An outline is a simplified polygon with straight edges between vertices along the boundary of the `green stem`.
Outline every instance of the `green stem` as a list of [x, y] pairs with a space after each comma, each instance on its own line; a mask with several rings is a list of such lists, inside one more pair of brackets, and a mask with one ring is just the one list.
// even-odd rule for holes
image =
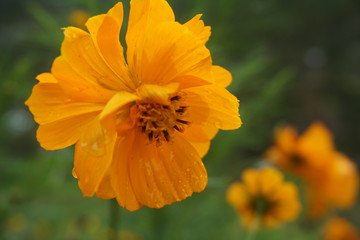
[[260, 219], [259, 215], [256, 215], [254, 220], [244, 239], [247, 240], [251, 240], [255, 239], [256, 233], [258, 232], [260, 225]]
[[117, 240], [118, 238], [118, 228], [120, 221], [120, 215], [119, 206], [116, 200], [117, 199], [111, 199], [109, 202], [109, 227], [108, 234], [109, 240]]

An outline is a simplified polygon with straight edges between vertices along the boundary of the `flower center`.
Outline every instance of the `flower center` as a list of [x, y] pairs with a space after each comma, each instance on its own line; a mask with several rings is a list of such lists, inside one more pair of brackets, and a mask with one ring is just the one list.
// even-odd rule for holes
[[303, 160], [299, 155], [293, 154], [295, 155], [292, 155], [290, 159], [292, 164], [295, 166], [299, 166], [304, 165], [305, 162]]
[[166, 105], [155, 103], [137, 103], [137, 125], [142, 133], [149, 139], [150, 143], [156, 141], [158, 145], [163, 141], [170, 142], [174, 134], [175, 130], [179, 132], [184, 132], [186, 126], [191, 123], [183, 119], [186, 115], [187, 107], [180, 104], [180, 96], [176, 95], [176, 96], [170, 98], [170, 104]]
[[266, 197], [262, 196], [257, 196], [252, 199], [251, 206], [255, 213], [261, 215], [263, 215], [273, 207], [273, 203], [269, 201]]

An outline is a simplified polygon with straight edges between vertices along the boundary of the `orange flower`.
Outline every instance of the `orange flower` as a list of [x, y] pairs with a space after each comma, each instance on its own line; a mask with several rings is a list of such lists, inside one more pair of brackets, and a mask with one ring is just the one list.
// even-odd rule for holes
[[334, 207], [343, 209], [348, 208], [354, 205], [359, 187], [359, 179], [355, 164], [349, 159], [341, 153], [334, 153], [331, 159], [329, 159], [327, 168], [317, 170], [315, 174], [316, 169], [314, 169], [313, 177], [307, 181], [307, 188], [309, 196], [310, 207], [310, 211], [309, 213], [312, 218], [318, 218], [326, 213]]
[[356, 229], [356, 227], [354, 226], [346, 220], [342, 218], [338, 217], [334, 217], [327, 222], [324, 229], [324, 240], [360, 240], [360, 236]]
[[298, 199], [298, 194], [297, 189], [294, 184], [283, 181], [283, 175], [277, 170], [268, 167], [259, 170], [253, 169], [246, 170], [242, 175], [243, 183], [237, 182], [232, 184], [227, 191], [227, 200], [236, 210], [238, 214], [242, 216], [244, 225], [248, 228], [252, 227], [257, 218], [259, 218], [260, 224], [264, 226], [273, 227], [277, 226], [286, 221], [294, 220], [298, 216], [300, 209], [300, 203]]
[[182, 25], [174, 20], [173, 11], [165, 0], [132, 0], [126, 35], [126, 57], [119, 39], [119, 34], [123, 19], [123, 8], [121, 2], [117, 4], [107, 13], [90, 18], [86, 24], [89, 33], [74, 27], [64, 28], [65, 37], [61, 49], [61, 56], [55, 59], [50, 73], [44, 73], [36, 77], [39, 81], [26, 103], [33, 114], [36, 122], [40, 125], [37, 132], [37, 138], [43, 148], [50, 150], [62, 149], [75, 143], [74, 173], [84, 196], [96, 196], [107, 199], [115, 197], [120, 205], [132, 211], [145, 206], [156, 208], [184, 199], [193, 193], [202, 191], [207, 183], [207, 174], [201, 159], [207, 153], [211, 140], [219, 129], [235, 129], [240, 127], [241, 123], [238, 112], [238, 100], [224, 88], [231, 83], [231, 74], [222, 67], [212, 65], [212, 60], [209, 50], [204, 46], [210, 35], [210, 27], [205, 26], [199, 15]]
[[310, 217], [317, 218], [326, 213], [332, 207], [345, 208], [352, 206], [356, 198], [359, 183], [358, 176], [355, 165], [346, 156], [336, 151], [333, 141], [333, 137], [329, 130], [320, 122], [314, 122], [300, 137], [294, 128], [287, 126], [280, 129], [276, 132], [275, 139], [275, 145], [268, 150], [265, 154], [265, 158], [281, 167], [290, 171], [304, 180], [308, 191], [310, 206]]
[[320, 122], [314, 122], [300, 137], [294, 128], [290, 126], [286, 126], [278, 129], [275, 134], [275, 145], [268, 150], [265, 154], [266, 159], [288, 170], [301, 177], [310, 177], [308, 169], [326, 167], [327, 163], [327, 159], [331, 158], [335, 150], [332, 136], [328, 129]]

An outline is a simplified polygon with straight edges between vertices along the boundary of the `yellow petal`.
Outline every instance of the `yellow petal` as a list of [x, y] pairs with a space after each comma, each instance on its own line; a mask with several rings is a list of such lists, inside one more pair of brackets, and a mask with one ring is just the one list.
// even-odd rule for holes
[[210, 140], [217, 134], [218, 130], [217, 128], [210, 126], [205, 126], [194, 123], [195, 124], [191, 124], [190, 127], [185, 130], [181, 135], [185, 138], [190, 141], [201, 142], [206, 142]]
[[59, 85], [55, 83], [40, 83], [35, 85], [31, 95], [25, 104], [29, 107], [30, 111], [33, 113], [35, 121], [40, 124], [46, 124], [57, 121], [63, 119], [68, 118], [90, 112], [97, 112], [103, 109], [103, 105], [101, 104], [78, 102], [71, 101], [71, 100], [64, 96], [63, 92]]
[[112, 114], [116, 111], [139, 99], [140, 98], [136, 95], [130, 93], [128, 92], [123, 91], [116, 93], [109, 101], [99, 116], [101, 120], [108, 116], [108, 115]]
[[[163, 85], [175, 81], [175, 79], [184, 76], [194, 76], [201, 79], [200, 82], [212, 81], [211, 70], [211, 58], [209, 50], [205, 47], [204, 43], [193, 34], [184, 26], [176, 22], [163, 22], [155, 27], [145, 38], [141, 49], [138, 45], [136, 49], [136, 62], [129, 61], [129, 66], [137, 79], [143, 83], [152, 84], [158, 84]], [[192, 79], [196, 82], [196, 78]]]
[[340, 208], [348, 208], [354, 205], [356, 198], [358, 194], [359, 186], [359, 174], [355, 165], [351, 160], [344, 155], [340, 153], [336, 153], [333, 162], [333, 164], [329, 170], [331, 172], [331, 176], [327, 183], [329, 186], [330, 197], [331, 197], [333, 204]]
[[248, 193], [247, 195], [246, 190], [242, 184], [238, 182], [237, 182], [230, 185], [227, 191], [226, 198], [229, 204], [233, 205], [235, 208], [245, 205], [248, 201]]
[[190, 144], [194, 147], [201, 158], [203, 158], [208, 152], [209, 151], [211, 142], [210, 141], [202, 142], [189, 141]]
[[186, 101], [189, 105], [189, 115], [190, 121], [199, 124], [214, 126], [214, 127], [226, 130], [231, 129], [235, 129], [240, 127], [242, 123], [239, 116], [239, 103], [236, 97], [229, 92], [225, 89], [212, 84], [204, 86], [191, 88], [185, 90], [186, 96]]
[[204, 79], [191, 75], [184, 75], [176, 77], [174, 79], [169, 82], [174, 83], [178, 83], [179, 85], [179, 90], [182, 89], [190, 88], [195, 87], [212, 84], [209, 79], [204, 80]]
[[40, 83], [56, 83], [58, 82], [54, 76], [50, 73], [43, 73], [41, 74], [40, 74], [36, 77], [37, 81], [38, 79]]
[[298, 141], [297, 150], [300, 154], [306, 158], [311, 159], [310, 164], [317, 166], [319, 166], [326, 163], [331, 155], [333, 154], [334, 150], [333, 139], [332, 135], [325, 125], [319, 122], [315, 122], [299, 137]]
[[79, 182], [79, 186], [84, 196], [92, 196], [97, 190], [104, 176], [112, 162], [114, 148], [116, 137], [116, 132], [103, 128], [98, 118], [95, 118], [82, 132], [79, 142], [75, 145], [75, 156], [74, 167], [77, 178]]
[[[142, 54], [144, 47], [145, 38], [149, 36], [157, 24], [166, 21], [174, 21], [175, 17], [173, 12], [171, 8], [166, 1], [162, 0], [132, 0], [130, 3], [130, 9], [128, 27], [126, 35], [127, 51], [127, 60], [129, 65], [132, 70], [133, 74], [138, 74], [133, 69], [141, 69], [140, 61], [142, 60]], [[140, 80], [139, 76], [134, 76], [139, 80]]]
[[105, 175], [102, 179], [96, 192], [96, 196], [103, 199], [110, 199], [115, 198], [115, 193], [112, 186], [109, 174], [105, 174]]
[[255, 196], [259, 195], [260, 191], [259, 180], [259, 172], [255, 169], [248, 169], [243, 172], [242, 177], [244, 184], [248, 193], [254, 196]]
[[101, 86], [91, 77], [87, 77], [87, 75], [81, 75], [77, 73], [73, 67], [66, 61], [64, 57], [60, 56], [54, 61], [51, 69], [52, 73], [58, 81], [65, 95], [70, 98], [76, 101], [86, 102], [90, 102], [105, 103], [115, 94], [115, 91], [108, 90]]
[[211, 34], [211, 27], [209, 26], [205, 26], [203, 21], [201, 20], [200, 19], [202, 15], [203, 14], [198, 14], [190, 20], [184, 24], [187, 28], [200, 39], [204, 42], [207, 42]]
[[283, 175], [279, 172], [276, 170], [272, 168], [263, 168], [265, 169], [261, 169], [259, 175], [259, 186], [261, 193], [263, 196], [267, 196], [273, 193], [282, 183], [283, 179]]
[[282, 151], [287, 154], [294, 154], [296, 149], [296, 145], [298, 136], [296, 129], [290, 126], [285, 126], [276, 130], [275, 137], [275, 143], [280, 149]]
[[73, 27], [69, 27], [64, 29], [64, 33], [65, 37], [61, 49], [61, 55], [72, 67], [79, 75], [92, 81], [99, 84], [104, 87], [111, 90], [123, 90], [130, 91], [133, 89], [127, 85], [127, 82], [119, 78], [108, 66], [104, 61], [97, 50], [90, 36], [90, 34], [80, 29]]
[[221, 87], [225, 87], [229, 86], [232, 81], [232, 76], [230, 72], [224, 68], [219, 66], [212, 66], [212, 72], [215, 84]]
[[138, 94], [142, 101], [159, 103], [162, 104], [167, 104], [169, 99], [169, 96], [177, 92], [179, 85], [178, 83], [173, 83], [163, 86], [161, 86], [149, 84], [144, 84], [140, 86], [137, 90], [137, 94]]
[[297, 189], [295, 185], [292, 183], [282, 183], [274, 190], [271, 196], [268, 195], [269, 199], [274, 202], [275, 202], [274, 206], [273, 215], [274, 215], [279, 219], [284, 221], [285, 220], [293, 220], [299, 215], [300, 209], [301, 207]]
[[124, 207], [130, 211], [134, 211], [142, 207], [142, 204], [138, 200], [135, 194], [135, 190], [133, 186], [130, 178], [131, 174], [129, 168], [132, 155], [132, 151], [134, 146], [134, 140], [135, 136], [133, 132], [128, 132], [123, 135], [118, 137], [115, 146], [115, 148], [113, 164], [110, 170], [111, 178], [111, 183], [117, 200], [120, 206]]
[[[207, 181], [207, 174], [199, 156], [191, 145], [185, 140], [179, 136], [176, 137], [172, 145], [165, 143], [158, 146], [154, 144], [148, 144], [144, 136], [134, 137], [134, 141], [131, 146], [130, 141], [126, 141], [126, 148], [131, 149], [136, 146], [139, 149], [131, 154], [121, 153], [121, 159], [117, 159], [117, 162], [127, 162], [127, 167], [133, 192], [135, 195], [139, 205], [143, 205], [153, 208], [159, 208], [176, 201], [180, 201], [196, 192], [202, 191], [206, 185]], [[119, 194], [117, 198], [120, 204], [130, 210], [136, 209], [129, 209], [124, 203], [126, 202], [121, 198], [126, 197]], [[117, 172], [121, 169], [118, 167]]]
[[129, 20], [128, 27], [128, 35], [135, 34], [131, 31], [134, 31], [134, 26], [141, 26], [145, 29], [151, 29], [156, 25], [161, 22], [168, 21], [174, 21], [175, 17], [173, 12], [167, 1], [163, 0], [131, 0]]
[[45, 124], [40, 125], [37, 131], [37, 138], [40, 144], [44, 149], [49, 150], [55, 150], [64, 148], [70, 146], [78, 141], [83, 130], [98, 114], [98, 112], [91, 112], [84, 114], [62, 119], [52, 122]]
[[185, 130], [184, 133], [178, 133], [181, 135], [192, 144], [192, 145], [197, 151], [201, 158], [202, 157], [206, 155], [210, 147], [210, 140], [217, 134], [218, 130], [217, 128], [210, 126], [204, 126], [196, 124], [191, 124], [190, 127]]
[[120, 31], [122, 25], [123, 17], [123, 7], [121, 2], [119, 2], [106, 14], [96, 16], [89, 19], [86, 24], [92, 38], [95, 46], [102, 58], [113, 72], [115, 72], [119, 78], [132, 88], [135, 88], [129, 75], [124, 57], [123, 48], [120, 43], [119, 39]]

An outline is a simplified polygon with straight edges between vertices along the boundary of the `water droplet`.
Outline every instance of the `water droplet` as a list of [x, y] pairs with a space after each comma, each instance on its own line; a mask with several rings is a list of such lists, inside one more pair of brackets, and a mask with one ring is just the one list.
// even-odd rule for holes
[[77, 174], [76, 176], [75, 168], [73, 168], [72, 171], [72, 176], [76, 179], [78, 179]]

